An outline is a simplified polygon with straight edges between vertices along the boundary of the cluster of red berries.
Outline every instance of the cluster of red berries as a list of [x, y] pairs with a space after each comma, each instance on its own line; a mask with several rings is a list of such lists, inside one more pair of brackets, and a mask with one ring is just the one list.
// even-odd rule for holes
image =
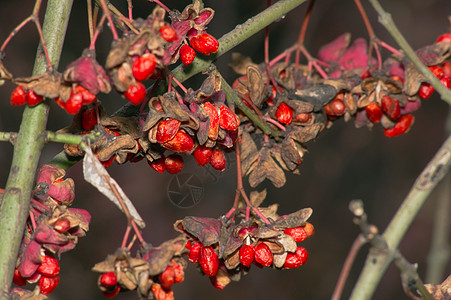
[[219, 47], [219, 43], [216, 38], [211, 35], [207, 33], [202, 33], [190, 38], [189, 41], [191, 48], [188, 44], [184, 44], [180, 49], [180, 57], [182, 62], [185, 66], [190, 65], [193, 61], [196, 55], [196, 51], [202, 54], [207, 55], [217, 52]]
[[41, 255], [41, 261], [42, 261], [33, 277], [27, 278], [22, 277], [17, 267], [15, 270], [13, 278], [13, 282], [19, 286], [25, 286], [27, 281], [31, 283], [38, 281], [38, 284], [40, 288], [40, 293], [44, 295], [49, 295], [57, 286], [60, 280], [59, 274], [60, 270], [59, 263], [57, 259], [50, 255]]
[[[451, 63], [447, 61], [446, 61], [439, 65], [429, 66], [430, 71], [438, 78], [443, 85], [449, 89], [451, 86]], [[434, 87], [430, 84], [425, 82], [423, 82], [420, 87], [418, 94], [421, 99], [429, 99], [435, 90]]]
[[90, 92], [80, 85], [76, 85], [71, 91], [69, 99], [65, 102], [62, 101], [61, 98], [56, 98], [55, 100], [58, 105], [64, 109], [68, 113], [74, 115], [80, 111], [83, 106], [88, 105], [97, 100], [97, 96]]
[[32, 89], [25, 90], [21, 85], [18, 85], [13, 91], [11, 95], [10, 100], [11, 105], [16, 106], [20, 106], [26, 104], [31, 107], [35, 106], [41, 102], [43, 101], [43, 97], [41, 95], [37, 95]]

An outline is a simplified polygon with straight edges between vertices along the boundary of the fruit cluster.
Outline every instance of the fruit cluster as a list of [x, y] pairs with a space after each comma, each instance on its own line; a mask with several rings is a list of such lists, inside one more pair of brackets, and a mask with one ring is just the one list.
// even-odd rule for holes
[[252, 264], [261, 268], [265, 266], [286, 269], [297, 268], [307, 262], [308, 254], [306, 248], [296, 245], [314, 234], [313, 224], [304, 221], [311, 215], [311, 209], [305, 209], [286, 216], [279, 217], [274, 221], [262, 222], [253, 217], [236, 224], [225, 218], [215, 219], [208, 218], [188, 217], [175, 223], [176, 229], [185, 234], [190, 241], [185, 245], [188, 250], [188, 260], [193, 263], [198, 264], [202, 272], [209, 277], [213, 285], [218, 289], [222, 289], [232, 280], [237, 280], [248, 273]]
[[[420, 100], [429, 98], [435, 90], [416, 69], [411, 62], [400, 54], [393, 55], [384, 61], [369, 57], [367, 44], [364, 39], [357, 39], [350, 45], [350, 34], [344, 34], [319, 49], [318, 56], [322, 68], [310, 69], [303, 65], [272, 62], [267, 73], [265, 65], [257, 65], [237, 55], [232, 68], [241, 75], [232, 86], [247, 106], [263, 117], [267, 124], [280, 133], [280, 138], [259, 138], [264, 133], [244, 122], [241, 147], [242, 155], [243, 173], [248, 176], [251, 187], [255, 187], [265, 179], [269, 179], [275, 186], [280, 187], [285, 183], [284, 170], [298, 173], [298, 167], [306, 150], [305, 143], [315, 138], [323, 129], [331, 126], [335, 120], [342, 119], [346, 121], [354, 119], [356, 127], [366, 126], [372, 128], [376, 123], [382, 126], [385, 136], [394, 137], [408, 132], [414, 122], [413, 112], [421, 106]], [[449, 61], [451, 45], [448, 33], [438, 38], [436, 43], [417, 50], [417, 55], [446, 88], [450, 88], [451, 65]]]
[[78, 242], [78, 238], [83, 237], [89, 229], [90, 214], [82, 209], [68, 208], [74, 200], [74, 184], [72, 179], [63, 179], [66, 171], [47, 165], [43, 165], [38, 172], [36, 188], [33, 193], [27, 227], [20, 249], [20, 254], [17, 260], [17, 267], [14, 274], [14, 283], [22, 287], [26, 282], [33, 283], [38, 282], [41, 294], [48, 295], [56, 288], [60, 280], [59, 273], [60, 269], [59, 262], [55, 257], [74, 248]]

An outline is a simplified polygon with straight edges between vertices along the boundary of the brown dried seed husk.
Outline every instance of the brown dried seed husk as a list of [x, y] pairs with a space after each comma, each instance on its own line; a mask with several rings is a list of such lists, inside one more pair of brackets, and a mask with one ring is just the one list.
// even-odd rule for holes
[[290, 236], [286, 234], [281, 234], [277, 239], [278, 242], [282, 245], [283, 245], [285, 251], [291, 252], [293, 253], [295, 252], [297, 248], [297, 244], [295, 240]]
[[48, 72], [46, 73], [25, 78], [21, 77], [15, 79], [14, 82], [22, 86], [26, 89], [31, 89], [37, 94], [43, 96], [47, 98], [56, 98], [60, 96], [60, 90], [66, 88], [62, 83], [61, 74], [56, 72]]
[[314, 111], [318, 111], [322, 109], [322, 107], [333, 99], [334, 99], [338, 91], [334, 86], [327, 84], [321, 84], [314, 87], [300, 90], [298, 89], [292, 94], [293, 98], [301, 100], [307, 102], [314, 104]]
[[[267, 207], [261, 207], [257, 208], [266, 218], [274, 220], [278, 219], [279, 215], [277, 213], [277, 209], [278, 211], [279, 204], [275, 203]], [[272, 234], [276, 234], [274, 233], [272, 232]], [[251, 212], [253, 213], [252, 210]]]
[[80, 157], [84, 155], [84, 151], [77, 145], [71, 144], [64, 144], [64, 150], [67, 155], [71, 157]]
[[263, 202], [267, 195], [267, 191], [266, 188], [261, 191], [257, 191], [255, 190], [250, 192], [249, 198], [251, 203], [253, 207], [259, 207], [262, 202]]
[[285, 252], [284, 249], [283, 245], [281, 244], [277, 241], [273, 239], [269, 239], [271, 240], [267, 240], [261, 241], [267, 245], [273, 254], [281, 254]]
[[271, 155], [270, 151], [267, 147], [263, 147], [259, 152], [258, 158], [256, 162], [249, 171], [250, 173], [248, 178], [250, 186], [254, 188], [266, 179], [271, 181], [275, 187], [281, 187], [286, 183], [286, 178], [284, 172], [278, 164], [274, 160]]
[[274, 227], [280, 230], [283, 230], [287, 228], [292, 228], [302, 226], [304, 226], [306, 222], [312, 214], [313, 212], [314, 211], [310, 208], [306, 208], [299, 210], [290, 214], [279, 220], [278, 220], [274, 223]]
[[235, 72], [240, 75], [246, 75], [248, 66], [256, 66], [255, 62], [254, 64], [251, 58], [247, 56], [243, 56], [243, 55], [237, 52], [233, 52], [232, 55], [232, 61], [229, 65], [232, 69]]
[[319, 132], [324, 128], [324, 124], [322, 123], [315, 123], [315, 124], [308, 126], [293, 126], [288, 130], [287, 134], [287, 138], [290, 138], [302, 144], [303, 144], [311, 140], [315, 139]]
[[105, 67], [107, 69], [111, 69], [116, 67], [122, 64], [126, 59], [128, 55], [128, 50], [130, 46], [130, 39], [123, 38], [118, 40], [113, 40], [111, 47], [111, 49], [106, 60]]
[[239, 256], [239, 249], [237, 249], [237, 250], [227, 257], [224, 261], [224, 263], [227, 269], [233, 269], [237, 267], [240, 263]]
[[282, 268], [286, 260], [287, 254], [287, 252], [284, 252], [280, 254], [274, 254], [273, 257], [273, 262], [274, 266], [278, 268]]
[[121, 151], [125, 153], [136, 153], [139, 148], [137, 143], [135, 139], [129, 135], [125, 134], [127, 135], [115, 136], [111, 139], [103, 139], [97, 144], [96, 142], [96, 152], [100, 161], [104, 161], [109, 159], [113, 155]]
[[267, 91], [265, 88], [265, 84], [259, 69], [257, 66], [251, 65], [247, 67], [247, 74], [248, 80], [247, 87], [249, 91], [249, 95], [252, 101], [256, 106], [260, 108], [262, 104], [267, 97]]
[[4, 65], [3, 62], [4, 61], [0, 59], [0, 79], [11, 81], [13, 78], [13, 76], [7, 69]]

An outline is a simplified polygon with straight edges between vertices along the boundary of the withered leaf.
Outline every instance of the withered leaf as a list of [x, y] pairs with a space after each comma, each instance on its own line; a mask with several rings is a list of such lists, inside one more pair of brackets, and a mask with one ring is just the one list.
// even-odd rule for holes
[[276, 220], [280, 217], [279, 216], [277, 213], [277, 209], [278, 211], [279, 204], [275, 203], [267, 207], [258, 207], [257, 209], [267, 218], [272, 220]]
[[219, 236], [221, 231], [222, 223], [220, 220], [212, 218], [187, 216], [183, 219], [182, 224], [184, 229], [189, 233], [198, 238], [201, 243], [205, 246], [209, 246], [218, 242], [219, 240]]
[[314, 139], [318, 134], [324, 127], [324, 124], [320, 123], [316, 123], [309, 126], [293, 126], [288, 130], [287, 131], [287, 135], [286, 139], [290, 138], [302, 144]]
[[259, 207], [266, 197], [267, 195], [267, 191], [268, 190], [264, 189], [261, 191], [257, 191], [255, 190], [250, 192], [249, 199], [250, 197], [250, 201], [253, 207]]
[[258, 230], [256, 236], [257, 237], [261, 239], [267, 239], [275, 237], [278, 237], [281, 233], [281, 232], [270, 227], [266, 225], [262, 225], [258, 227]]
[[[288, 170], [293, 171], [298, 167], [302, 160], [302, 156], [300, 154], [300, 150], [298, 150], [298, 146], [295, 141], [291, 138], [290, 137], [286, 137], [282, 142], [280, 152], [281, 152], [281, 156]], [[299, 146], [302, 152], [302, 148], [299, 144]]]
[[329, 102], [335, 97], [338, 92], [334, 86], [327, 84], [322, 84], [311, 88], [305, 89], [296, 89], [292, 95], [293, 98], [301, 100], [312, 103], [314, 106], [314, 111], [319, 111], [323, 106]]
[[274, 227], [279, 229], [292, 228], [305, 225], [306, 222], [312, 214], [313, 212], [314, 211], [310, 208], [304, 208], [293, 213], [286, 215], [282, 216], [274, 222]]
[[149, 268], [149, 273], [151, 276], [155, 276], [163, 272], [172, 258], [181, 254], [181, 250], [186, 244], [186, 239], [182, 235], [171, 240], [166, 241], [157, 247], [148, 246], [146, 249], [142, 250], [143, 253], [142, 258], [143, 260], [147, 261]]
[[118, 198], [120, 197], [122, 201], [125, 205], [136, 223], [139, 227], [143, 228], [145, 227], [145, 223], [132, 203], [115, 180], [111, 177], [103, 166], [92, 152], [90, 148], [86, 146], [83, 162], [83, 172], [85, 180], [90, 183], [115, 204], [122, 212], [123, 210], [122, 205]]
[[241, 247], [242, 243], [242, 242], [239, 237], [233, 235], [231, 231], [229, 230], [223, 230], [223, 234], [221, 234], [220, 239], [220, 257], [227, 257]]
[[440, 284], [425, 284], [425, 286], [428, 291], [433, 297], [435, 299], [451, 299], [451, 275], [450, 275]]
[[249, 182], [251, 187], [255, 187], [266, 179], [270, 180], [274, 185], [276, 187], [281, 187], [285, 184], [286, 180], [285, 175], [283, 171], [279, 165], [275, 162], [270, 153], [270, 151], [267, 147], [263, 147], [258, 153], [258, 157], [256, 162], [249, 171]]
[[127, 56], [128, 50], [130, 46], [130, 40], [126, 39], [120, 39], [118, 40], [113, 40], [111, 47], [111, 49], [106, 60], [105, 67], [107, 69], [111, 69], [118, 66], [124, 62]]
[[255, 65], [250, 57], [246, 56], [244, 56], [241, 54], [237, 52], [233, 52], [232, 55], [232, 61], [229, 65], [232, 69], [232, 70], [238, 74], [242, 75], [246, 75], [248, 66], [253, 65]]

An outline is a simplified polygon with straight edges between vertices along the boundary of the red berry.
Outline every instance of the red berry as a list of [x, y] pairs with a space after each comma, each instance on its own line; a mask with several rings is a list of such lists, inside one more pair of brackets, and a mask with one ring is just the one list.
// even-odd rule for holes
[[271, 251], [268, 246], [264, 243], [263, 242], [259, 242], [255, 247], [255, 261], [259, 263], [264, 266], [270, 266], [273, 262], [273, 255]]
[[224, 154], [221, 150], [217, 149], [214, 149], [212, 152], [210, 163], [211, 166], [215, 169], [219, 171], [224, 171], [226, 167], [226, 159]]
[[285, 124], [289, 125], [292, 121], [293, 113], [293, 109], [284, 102], [282, 102], [278, 107], [276, 112], [276, 116], [279, 122]]
[[153, 294], [156, 300], [174, 300], [174, 295], [172, 290], [166, 291], [162, 288], [160, 284], [153, 284], [151, 288]]
[[207, 147], [202, 145], [198, 145], [200, 146], [197, 146], [193, 153], [194, 158], [198, 165], [200, 166], [204, 166], [208, 164], [211, 160], [212, 152], [213, 152], [212, 148]]
[[203, 33], [191, 38], [190, 41], [191, 46], [198, 52], [203, 54], [208, 55], [211, 53], [216, 53], [218, 50], [219, 46], [219, 42], [214, 37], [207, 33]]
[[101, 285], [108, 288], [108, 287], [112, 287], [117, 285], [117, 277], [115, 273], [113, 272], [106, 272], [100, 275], [99, 280], [98, 282], [100, 286]]
[[200, 252], [202, 248], [203, 247], [201, 243], [193, 243], [190, 250], [188, 257], [189, 258], [187, 259], [193, 263], [197, 263], [199, 262]]
[[436, 43], [441, 42], [446, 42], [451, 43], [451, 33], [446, 33], [441, 35], [437, 38]]
[[303, 227], [306, 233], [307, 233], [307, 237], [311, 237], [314, 233], [314, 227], [311, 223], [307, 222], [306, 223]]
[[25, 286], [26, 284], [26, 279], [23, 277], [21, 275], [17, 267], [14, 272], [13, 280], [14, 284], [18, 285], [19, 286]]
[[228, 107], [224, 105], [220, 105], [219, 123], [220, 127], [224, 129], [233, 131], [237, 129], [240, 124], [240, 121], [237, 115]]
[[428, 83], [424, 82], [422, 83], [421, 84], [418, 93], [419, 97], [426, 100], [426, 99], [430, 98], [433, 93], [435, 90], [433, 86]]
[[450, 89], [451, 85], [451, 81], [450, 77], [446, 76], [443, 76], [440, 80], [440, 81], [442, 84], [443, 85], [447, 88]]
[[161, 27], [159, 31], [161, 37], [167, 41], [168, 42], [172, 42], [178, 39], [178, 36], [176, 31], [171, 26], [165, 25]]
[[189, 46], [185, 44], [180, 49], [180, 56], [182, 63], [186, 66], [192, 63], [196, 55], [194, 49], [193, 49]]
[[302, 265], [307, 261], [308, 257], [308, 253], [305, 248], [301, 247], [297, 247], [295, 253], [292, 253], [288, 252], [287, 255], [285, 262], [283, 266], [286, 269], [290, 269], [297, 268]]
[[365, 70], [360, 76], [363, 81], [364, 79], [372, 77], [372, 74], [368, 71], [370, 70]]
[[409, 114], [400, 117], [396, 124], [392, 128], [384, 129], [384, 132], [385, 136], [390, 137], [394, 137], [405, 133], [409, 130], [412, 125], [414, 121], [414, 119], [413, 115]]
[[88, 130], [88, 131], [94, 128], [94, 126], [98, 123], [97, 120], [97, 112], [96, 107], [90, 107], [82, 110], [81, 115], [81, 119], [82, 127], [84, 130]]
[[185, 131], [181, 130], [179, 130], [174, 137], [170, 140], [162, 144], [163, 147], [170, 150], [174, 152], [187, 152], [191, 151], [194, 147], [194, 142], [192, 138]]
[[165, 171], [166, 167], [165, 163], [165, 159], [164, 154], [162, 157], [158, 159], [151, 162], [148, 159], [147, 161], [149, 165], [150, 166], [156, 171], [160, 173], [162, 173]]
[[172, 262], [170, 263], [173, 267], [174, 271], [174, 283], [179, 283], [183, 281], [184, 279], [184, 270], [182, 266], [178, 264], [174, 261], [170, 261]]
[[202, 247], [200, 253], [199, 259], [199, 263], [203, 272], [208, 276], [210, 277], [215, 276], [217, 272], [219, 267], [219, 260], [217, 255], [213, 248], [210, 246], [206, 246], [208, 247]]
[[145, 53], [134, 61], [132, 68], [132, 73], [136, 80], [141, 81], [147, 80], [154, 73], [156, 66], [156, 59], [154, 54], [152, 53]]
[[369, 120], [374, 123], [378, 123], [381, 119], [383, 114], [383, 112], [380, 106], [375, 102], [371, 103], [365, 107], [366, 114]]
[[176, 154], [173, 154], [166, 157], [165, 161], [165, 165], [166, 169], [169, 173], [174, 174], [179, 173], [183, 168], [184, 164], [183, 159], [180, 155]]
[[82, 86], [81, 85], [77, 85], [75, 88], [75, 93], [81, 93], [83, 101], [83, 105], [85, 105], [89, 104], [93, 102], [97, 99], [97, 96], [94, 94], [90, 92]]
[[429, 70], [439, 79], [441, 79], [444, 75], [443, 69], [439, 66], [438, 65], [434, 65], [432, 66], [428, 66]]
[[401, 76], [394, 75], [389, 76], [394, 80], [399, 81], [402, 85], [404, 82], [403, 78], [399, 77]]
[[164, 120], [159, 122], [157, 128], [156, 139], [158, 143], [163, 143], [167, 142], [175, 137], [175, 136], [179, 130], [181, 122], [178, 120], [170, 118], [171, 119]]
[[41, 276], [39, 280], [38, 284], [40, 288], [40, 293], [44, 295], [49, 295], [57, 286], [60, 280], [60, 277], [58, 276], [53, 277]]
[[451, 78], [451, 62], [447, 61], [446, 61], [442, 63], [442, 68], [444, 75], [444, 76], [449, 77]]
[[116, 155], [112, 155], [110, 158], [104, 161], [100, 161], [105, 168], [109, 168], [107, 167], [111, 166], [115, 159]]
[[209, 116], [210, 120], [209, 121], [209, 130], [208, 137], [213, 140], [216, 140], [219, 132], [219, 127], [220, 121], [218, 112], [217, 107], [212, 104], [209, 102], [205, 102], [203, 106], [204, 110], [206, 111]]
[[26, 93], [26, 97], [28, 105], [28, 106], [33, 107], [37, 105], [38, 104], [43, 101], [43, 96], [39, 95], [38, 95], [31, 89]]
[[60, 270], [59, 262], [56, 258], [48, 256], [43, 256], [41, 265], [38, 267], [37, 271], [43, 275], [48, 277], [52, 277], [58, 275]]
[[399, 103], [397, 99], [389, 96], [383, 96], [381, 100], [381, 107], [384, 112], [389, 118], [393, 120], [397, 120], [401, 115], [400, 107]]
[[27, 101], [26, 97], [26, 93], [23, 87], [19, 85], [12, 91], [10, 99], [10, 104], [14, 106], [19, 106], [23, 105], [28, 102]]
[[159, 274], [159, 281], [161, 285], [165, 290], [169, 290], [174, 283], [175, 279], [174, 276], [175, 278], [174, 268], [169, 265], [168, 265], [163, 272]]
[[293, 121], [293, 122], [300, 123], [306, 123], [310, 121], [312, 117], [312, 114], [310, 113], [300, 113], [296, 115], [295, 114]]
[[242, 245], [239, 251], [239, 257], [240, 261], [243, 266], [249, 267], [252, 263], [254, 261], [255, 253], [254, 247], [251, 245]]
[[81, 93], [74, 93], [72, 92], [68, 100], [63, 104], [65, 109], [67, 113], [75, 115], [76, 114], [80, 111], [83, 102], [82, 95]]
[[68, 231], [70, 228], [70, 222], [69, 220], [65, 218], [60, 218], [62, 219], [58, 219], [53, 226], [53, 227], [56, 231], [60, 233], [64, 233]]
[[120, 287], [118, 284], [114, 289], [115, 290], [109, 291], [110, 290], [102, 291], [103, 296], [109, 298], [113, 298], [119, 293], [121, 288]]
[[324, 107], [325, 110], [327, 115], [336, 117], [341, 116], [346, 112], [346, 107], [343, 101], [339, 99], [335, 98], [327, 104]]
[[307, 234], [303, 227], [299, 226], [298, 227], [290, 228], [286, 228], [284, 231], [284, 233], [292, 237], [296, 242], [300, 242], [304, 241], [307, 237]]
[[139, 104], [145, 99], [146, 95], [146, 89], [144, 85], [140, 82], [136, 82], [136, 86], [135, 84], [131, 84], [128, 88], [126, 92], [124, 92], [124, 95], [128, 101], [135, 105]]

